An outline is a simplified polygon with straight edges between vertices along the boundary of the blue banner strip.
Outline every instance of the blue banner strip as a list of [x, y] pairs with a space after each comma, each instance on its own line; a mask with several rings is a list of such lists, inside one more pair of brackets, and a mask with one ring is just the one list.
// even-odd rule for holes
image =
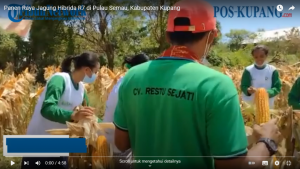
[[9, 153], [86, 153], [87, 151], [86, 141], [85, 138], [8, 138], [6, 139], [7, 151]]

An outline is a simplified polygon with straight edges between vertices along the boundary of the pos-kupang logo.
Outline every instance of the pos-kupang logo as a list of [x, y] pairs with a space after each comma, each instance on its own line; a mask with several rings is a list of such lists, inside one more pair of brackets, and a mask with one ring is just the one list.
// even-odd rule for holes
[[258, 17], [263, 18], [270, 18], [275, 17], [279, 18], [283, 17], [283, 13], [277, 11], [276, 7], [272, 6], [260, 6], [262, 7], [256, 6], [235, 6], [237, 7], [231, 6], [214, 6], [214, 17], [223, 17], [223, 18], [227, 17], [232, 18], [236, 16], [236, 17], [241, 18], [254, 18]]

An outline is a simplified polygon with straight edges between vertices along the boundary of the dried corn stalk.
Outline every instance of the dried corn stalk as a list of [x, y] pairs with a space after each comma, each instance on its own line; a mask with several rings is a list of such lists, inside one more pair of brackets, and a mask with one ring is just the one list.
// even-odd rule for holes
[[[11, 75], [0, 77], [4, 80], [0, 86], [0, 141], [3, 140], [3, 135], [19, 134], [27, 132], [26, 131], [27, 124], [23, 122], [28, 120], [28, 116], [21, 113], [25, 111], [30, 110], [30, 106], [27, 106], [31, 103], [31, 98], [24, 99], [30, 94], [30, 90], [29, 86], [31, 86], [35, 80], [34, 75], [30, 74], [26, 68], [22, 73], [17, 76]], [[1, 145], [3, 142], [1, 141]], [[26, 104], [26, 106], [23, 105]]]

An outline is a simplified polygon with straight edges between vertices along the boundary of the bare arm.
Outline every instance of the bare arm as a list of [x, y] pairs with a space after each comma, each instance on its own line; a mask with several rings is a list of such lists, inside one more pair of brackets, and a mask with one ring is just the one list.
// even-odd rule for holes
[[116, 127], [115, 134], [115, 144], [118, 149], [123, 152], [131, 148], [129, 136], [128, 131], [122, 130]]
[[114, 113], [114, 123], [116, 127], [115, 132], [115, 144], [118, 149], [123, 152], [131, 148], [129, 135], [128, 130], [127, 119], [126, 108], [124, 105], [124, 98], [123, 94], [124, 90], [124, 84], [121, 84], [119, 88], [118, 95], [118, 100]]

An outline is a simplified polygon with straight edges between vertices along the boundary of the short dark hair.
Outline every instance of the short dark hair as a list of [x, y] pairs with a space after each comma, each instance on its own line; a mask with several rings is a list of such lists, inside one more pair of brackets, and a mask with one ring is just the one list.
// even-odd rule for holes
[[259, 50], [263, 50], [266, 56], [267, 54], [268, 56], [269, 50], [265, 45], [259, 45], [255, 46], [252, 50], [251, 53], [253, 56], [254, 51]]
[[[178, 31], [174, 32], [167, 32], [167, 36], [169, 37], [171, 44], [179, 45], [183, 45], [191, 43], [196, 42], [204, 38], [204, 37], [208, 31], [206, 32], [197, 33], [193, 33], [189, 31]], [[191, 25], [190, 23], [190, 19], [185, 17], [177, 17], [179, 18], [175, 18], [174, 23], [175, 26], [187, 26]]]
[[125, 66], [123, 65], [128, 64], [132, 67], [148, 61], [149, 61], [149, 57], [145, 54], [139, 54], [137, 55], [125, 57], [123, 62], [122, 65]]
[[88, 67], [92, 69], [96, 67], [99, 60], [98, 56], [94, 53], [89, 52], [85, 52], [81, 54], [76, 56], [67, 56], [63, 61], [61, 65], [61, 71], [64, 72], [71, 72], [71, 65], [73, 61], [74, 65], [75, 70], [79, 69], [83, 67]]

